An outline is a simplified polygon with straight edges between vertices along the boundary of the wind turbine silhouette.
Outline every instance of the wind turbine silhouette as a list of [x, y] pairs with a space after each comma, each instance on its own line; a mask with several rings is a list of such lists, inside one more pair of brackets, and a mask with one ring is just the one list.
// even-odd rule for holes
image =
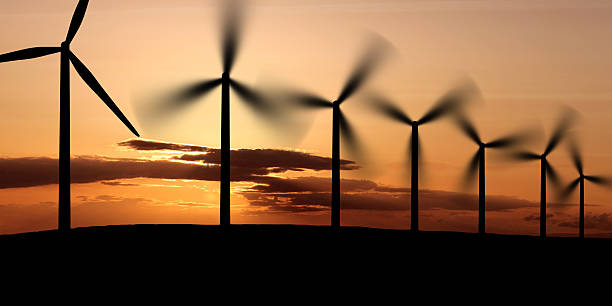
[[89, 1], [85, 0], [80, 0], [77, 5], [71, 21], [65, 41], [61, 43], [61, 47], [34, 47], [0, 55], [0, 63], [42, 57], [60, 52], [60, 112], [59, 167], [59, 190], [58, 225], [59, 230], [69, 230], [71, 225], [70, 206], [70, 96], [70, 62], [85, 82], [111, 110], [128, 128], [134, 135], [139, 136], [136, 130], [120, 110], [89, 70], [70, 49], [70, 45], [83, 21]]
[[582, 156], [575, 141], [570, 141], [570, 151], [574, 165], [578, 171], [579, 177], [573, 181], [563, 190], [562, 199], [566, 199], [578, 186], [580, 187], [579, 202], [579, 237], [584, 238], [584, 186], [585, 180], [600, 185], [610, 187], [612, 184], [612, 180], [606, 177], [585, 175], [583, 171], [583, 163]]
[[343, 140], [350, 150], [358, 151], [358, 146], [356, 136], [352, 127], [348, 120], [341, 110], [340, 106], [360, 89], [373, 73], [376, 68], [380, 65], [382, 59], [392, 47], [384, 38], [378, 36], [374, 36], [360, 59], [344, 85], [338, 97], [332, 101], [314, 94], [296, 91], [294, 90], [285, 91], [281, 94], [282, 98], [291, 102], [293, 106], [314, 109], [319, 109], [323, 108], [332, 109], [332, 192], [331, 215], [331, 226], [339, 229], [341, 220], [340, 216], [341, 212], [340, 201], [340, 141]]
[[418, 120], [413, 120], [394, 103], [388, 99], [379, 95], [374, 94], [370, 95], [369, 99], [377, 110], [387, 117], [395, 121], [402, 123], [411, 127], [410, 148], [409, 154], [411, 162], [411, 231], [419, 231], [418, 204], [419, 180], [419, 159], [420, 151], [419, 128], [421, 126], [433, 122], [461, 109], [471, 97], [478, 95], [478, 90], [476, 84], [471, 81], [469, 81], [453, 89], [440, 98], [428, 112]]
[[230, 214], [230, 88], [241, 97], [243, 101], [256, 110], [269, 114], [272, 110], [262, 94], [235, 79], [230, 76], [236, 57], [239, 45], [239, 39], [241, 32], [241, 15], [242, 11], [238, 4], [240, 1], [235, 0], [227, 2], [222, 21], [222, 73], [221, 78], [200, 81], [181, 88], [163, 101], [158, 110], [160, 115], [168, 115], [172, 112], [183, 108], [209, 93], [220, 85], [222, 93], [221, 102], [221, 152], [220, 181], [220, 225], [225, 227], [231, 225]]
[[486, 149], [508, 149], [524, 143], [531, 138], [532, 134], [528, 131], [524, 131], [504, 136], [489, 142], [483, 142], [474, 125], [470, 122], [468, 118], [462, 114], [456, 115], [456, 122], [463, 133], [478, 146], [478, 149], [470, 161], [465, 177], [465, 183], [470, 183], [478, 171], [478, 186], [479, 184], [478, 209], [479, 213], [478, 220], [478, 230], [479, 234], [485, 234], [486, 230], [485, 223], [485, 153]]
[[560, 185], [559, 177], [556, 172], [550, 164], [547, 159], [550, 153], [554, 150], [567, 134], [575, 121], [576, 116], [575, 111], [568, 108], [561, 116], [557, 123], [554, 131], [545, 148], [544, 153], [540, 154], [527, 151], [520, 151], [512, 153], [511, 156], [515, 159], [525, 161], [530, 161], [539, 160], [541, 177], [540, 184], [540, 237], [545, 238], [546, 236], [546, 191], [547, 176], [549, 177], [554, 186], [558, 188]]

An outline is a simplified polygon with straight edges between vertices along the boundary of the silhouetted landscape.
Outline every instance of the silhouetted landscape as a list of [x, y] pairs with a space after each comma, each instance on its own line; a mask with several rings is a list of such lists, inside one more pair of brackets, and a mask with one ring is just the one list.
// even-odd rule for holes
[[[195, 248], [215, 248], [215, 244], [228, 244], [238, 248], [241, 243], [265, 245], [272, 248], [264, 252], [274, 252], [276, 248], [292, 247], [320, 249], [331, 247], [339, 243], [354, 247], [380, 247], [384, 249], [409, 248], [424, 245], [430, 245], [437, 248], [448, 248], [468, 245], [475, 248], [472, 252], [489, 247], [512, 247], [527, 248], [541, 243], [542, 239], [536, 236], [520, 235], [486, 234], [454, 232], [398, 230], [360, 227], [348, 227], [332, 228], [328, 226], [293, 225], [232, 225], [226, 228], [218, 225], [204, 225], [170, 224], [164, 225], [142, 224], [140, 225], [114, 225], [94, 227], [76, 228], [68, 232], [63, 232], [56, 230], [17, 234], [0, 236], [0, 241], [4, 246], [37, 247], [54, 244], [58, 242], [68, 242], [76, 248], [84, 246], [119, 246], [137, 249], [141, 247], [150, 248], [168, 247]], [[579, 243], [583, 243], [578, 237], [548, 237], [547, 242], [551, 246]], [[586, 238], [584, 243], [597, 247], [607, 247], [609, 242], [604, 238]], [[198, 245], [204, 241], [206, 245]]]

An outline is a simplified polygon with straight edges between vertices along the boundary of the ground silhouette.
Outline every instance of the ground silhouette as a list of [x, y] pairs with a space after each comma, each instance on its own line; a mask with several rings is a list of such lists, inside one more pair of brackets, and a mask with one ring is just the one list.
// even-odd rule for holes
[[[507, 282], [518, 277], [531, 281], [529, 275], [544, 274], [548, 276], [579, 272], [596, 271], [607, 264], [607, 250], [612, 243], [610, 239], [540, 237], [452, 232], [440, 232], [376, 229], [371, 228], [287, 225], [233, 225], [222, 227], [218, 225], [118, 225], [110, 226], [76, 228], [63, 233], [56, 230], [0, 236], [1, 257], [12, 268], [45, 271], [49, 275], [72, 272], [95, 280], [102, 275], [122, 275], [121, 280], [129, 282], [142, 278], [166, 282], [190, 279], [197, 282], [224, 279], [238, 282], [246, 276], [263, 281], [274, 279], [288, 285], [309, 281], [315, 287], [334, 280], [395, 282], [399, 285], [408, 282], [434, 284], [452, 279], [462, 279], [462, 283], [476, 273], [490, 281], [497, 280]], [[255, 282], [249, 285], [272, 284]]]

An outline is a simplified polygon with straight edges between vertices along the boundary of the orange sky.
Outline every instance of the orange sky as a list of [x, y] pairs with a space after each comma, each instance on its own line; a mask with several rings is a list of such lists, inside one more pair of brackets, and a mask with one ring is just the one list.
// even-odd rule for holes
[[[370, 85], [398, 102], [415, 118], [424, 113], [437, 97], [463, 75], [470, 75], [482, 89], [484, 102], [470, 111], [483, 137], [490, 139], [524, 125], [540, 125], [549, 133], [558, 105], [567, 104], [579, 110], [583, 117], [580, 129], [586, 171], [596, 174], [612, 174], [612, 103], [612, 85], [608, 82], [612, 56], [612, 4], [607, 1], [500, 1], [398, 1], [358, 0], [324, 1], [261, 0], [252, 2], [245, 36], [232, 76], [252, 85], [279, 79], [331, 98], [337, 95], [362, 45], [364, 32], [376, 31], [393, 43], [399, 54], [378, 74]], [[220, 91], [214, 92], [168, 126], [157, 130], [144, 129], [135, 111], [139, 102], [151, 92], [184, 82], [220, 76], [216, 2], [196, 0], [169, 1], [153, 0], [144, 1], [92, 0], [83, 24], [72, 47], [146, 139], [219, 147]], [[211, 224], [218, 223], [218, 184], [213, 182], [148, 179], [121, 179], [136, 186], [110, 186], [98, 182], [73, 185], [73, 225], [173, 222]], [[2, 119], [0, 123], [0, 157], [57, 157], [58, 135], [59, 55], [34, 60], [0, 64], [0, 78]], [[344, 109], [372, 156], [372, 164], [363, 171], [343, 171], [343, 178], [366, 179], [386, 186], [407, 187], [405, 157], [409, 129], [372, 113], [358, 98], [347, 102]], [[72, 154], [128, 158], [168, 157], [168, 152], [143, 152], [117, 147], [132, 135], [72, 72]], [[25, 0], [0, 2], [0, 53], [35, 46], [54, 46], [63, 41], [76, 0]], [[301, 142], [280, 137], [236, 99], [232, 104], [232, 148], [284, 148], [309, 152], [319, 156], [330, 156], [331, 112], [313, 112], [315, 120]], [[430, 190], [461, 191], [459, 178], [475, 147], [448, 122], [438, 122], [421, 130], [427, 169], [422, 186]], [[57, 184], [36, 187], [0, 189], [0, 234], [56, 227]], [[487, 166], [487, 195], [506, 195], [529, 201], [539, 201], [539, 167], [536, 163], [508, 164], [489, 159]], [[236, 190], [233, 200], [233, 221], [239, 223], [293, 223], [328, 224], [327, 213], [278, 213], [255, 208]], [[424, 210], [421, 225], [425, 229], [476, 231], [476, 211]], [[538, 224], [523, 219], [538, 212], [536, 207], [488, 213], [488, 231], [537, 234]], [[343, 224], [404, 228], [409, 227], [409, 211], [398, 212], [343, 210]], [[612, 213], [612, 192], [587, 184], [586, 202], [597, 206], [586, 206], [593, 219], [607, 225], [607, 213]], [[577, 229], [557, 225], [576, 216], [578, 206], [553, 212], [551, 233], [574, 233]], [[566, 180], [574, 179], [575, 172], [563, 147], [549, 159]], [[602, 226], [586, 233], [612, 232], [612, 225]], [[329, 176], [328, 172], [317, 171], [306, 175]], [[297, 177], [305, 174], [288, 172], [282, 176]], [[542, 151], [542, 143], [532, 149]]]

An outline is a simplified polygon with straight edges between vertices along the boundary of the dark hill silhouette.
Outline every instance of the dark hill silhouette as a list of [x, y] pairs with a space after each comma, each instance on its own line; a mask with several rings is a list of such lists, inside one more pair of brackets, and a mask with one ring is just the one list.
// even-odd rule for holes
[[[344, 227], [336, 228], [328, 226], [294, 225], [233, 224], [229, 227], [214, 225], [171, 224], [138, 224], [134, 225], [112, 225], [75, 228], [69, 232], [54, 230], [6, 235], [0, 235], [0, 245], [6, 249], [10, 246], [32, 246], [54, 245], [59, 242], [68, 242], [75, 246], [107, 246], [113, 248], [120, 246], [133, 249], [162, 246], [181, 245], [187, 248], [208, 248], [215, 244], [231, 244], [236, 246], [241, 243], [249, 244], [254, 243], [272, 248], [268, 250], [258, 250], [264, 252], [270, 252], [275, 248], [300, 246], [305, 247], [323, 248], [340, 241], [350, 244], [387, 246], [394, 249], [397, 242], [407, 247], [413, 245], [443, 245], [449, 247], [460, 245], [485, 246], [505, 245], [526, 247], [544, 244], [553, 245], [560, 243], [566, 246], [582, 240], [575, 237], [548, 237], [544, 239], [536, 236], [522, 235], [490, 234], [436, 231], [417, 231], [373, 228], [365, 227]], [[608, 244], [612, 243], [612, 239], [602, 238], [587, 238], [585, 240], [595, 245], [601, 243]]]
[[[267, 284], [272, 280], [288, 285], [298, 281], [319, 284], [339, 279], [369, 283], [383, 281], [404, 284], [408, 282], [426, 283], [437, 288], [442, 285], [433, 281], [461, 278], [467, 280], [472, 273], [478, 273], [489, 281], [524, 278], [529, 281], [531, 275], [543, 273], [550, 278], [554, 273], [563, 275], [573, 271], [572, 264], [580, 263], [580, 273], [590, 273], [608, 264], [607, 251], [612, 239], [565, 238], [487, 234], [376, 229], [359, 227], [345, 227], [285, 225], [233, 225], [222, 227], [218, 225], [119, 225], [95, 227], [76, 228], [66, 232], [48, 231], [0, 236], [1, 257], [13, 268], [34, 270], [38, 273], [51, 270], [46, 275], [63, 274], [74, 271], [88, 279], [100, 279], [101, 275], [112, 274], [112, 278], [137, 285], [140, 279], [165, 283], [189, 280], [199, 284], [204, 281], [230, 280], [234, 283], [247, 278], [261, 280], [266, 283], [249, 283], [249, 285]], [[547, 265], [541, 265], [541, 257], [547, 258]]]

